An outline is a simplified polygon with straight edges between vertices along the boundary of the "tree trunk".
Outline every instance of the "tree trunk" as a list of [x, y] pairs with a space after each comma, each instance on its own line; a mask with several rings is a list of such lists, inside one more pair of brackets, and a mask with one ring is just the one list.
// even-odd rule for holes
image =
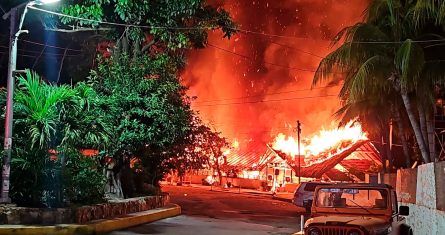
[[419, 119], [420, 127], [424, 143], [426, 144], [426, 148], [428, 152], [429, 150], [428, 142], [429, 144], [428, 137], [426, 121], [426, 113], [424, 108], [422, 104], [418, 103], [417, 105], [418, 107]]
[[219, 161], [217, 157], [216, 160], [216, 169], [218, 174], [219, 182], [220, 187], [222, 184], [222, 175], [221, 170], [219, 165]]
[[127, 37], [127, 35], [125, 35], [122, 39], [122, 50], [125, 55], [129, 55], [129, 41]]
[[[385, 146], [383, 134], [381, 138], [381, 143], [377, 145], [378, 149], [381, 154], [382, 160], [381, 158], [382, 162], [382, 169], [383, 173], [387, 173], [386, 163], [387, 157], [387, 152], [385, 150]], [[382, 133], [381, 131], [380, 133]]]
[[403, 130], [404, 130], [403, 123], [401, 118], [400, 111], [397, 107], [394, 107], [393, 113], [394, 111], [395, 122], [397, 123], [397, 127], [398, 135], [401, 141], [402, 145], [403, 153], [404, 155], [406, 168], [409, 168], [411, 165], [411, 159], [409, 153], [408, 143], [407, 142], [406, 137]]
[[64, 177], [66, 161], [65, 152], [62, 152], [60, 157], [61, 163], [61, 168], [58, 176], [59, 178], [59, 182], [60, 186], [59, 191], [59, 206], [64, 206], [64, 182], [65, 184], [64, 180], [63, 175]]
[[430, 160], [435, 162], [436, 158], [435, 139], [434, 124], [434, 115], [431, 115], [431, 112], [427, 111], [426, 114], [426, 123], [428, 140], [429, 150], [430, 156]]
[[[386, 151], [386, 159], [387, 159], [389, 163], [387, 168], [385, 172], [390, 173], [392, 172], [393, 164], [393, 160], [392, 153], [390, 145], [389, 136], [389, 131], [385, 130], [383, 134], [383, 139], [385, 143], [384, 148], [385, 153]], [[384, 162], [386, 168], [386, 161], [385, 163]]]
[[400, 93], [408, 116], [414, 132], [416, 140], [420, 150], [423, 160], [426, 164], [430, 162], [429, 153], [427, 150], [425, 142], [423, 140], [422, 133], [416, 118], [412, 109], [412, 105], [410, 100], [406, 91], [402, 90]]
[[133, 59], [135, 59], [141, 55], [141, 51], [140, 42], [134, 42], [133, 53]]
[[113, 59], [116, 61], [114, 62], [119, 62], [120, 57], [121, 53], [121, 40], [118, 40], [115, 45], [112, 53], [113, 57]]

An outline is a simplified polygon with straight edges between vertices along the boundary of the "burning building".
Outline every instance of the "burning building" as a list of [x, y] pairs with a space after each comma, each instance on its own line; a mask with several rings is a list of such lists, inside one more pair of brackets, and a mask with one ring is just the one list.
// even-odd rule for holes
[[[303, 136], [315, 136], [323, 126], [332, 126], [332, 115], [341, 107], [337, 95], [342, 78], [342, 74], [333, 74], [335, 82], [318, 87], [311, 87], [312, 79], [320, 60], [332, 50], [332, 40], [339, 30], [362, 20], [362, 14], [368, 2], [367, 0], [285, 0], [281, 1], [259, 0], [247, 1], [225, 0], [214, 0], [213, 4], [223, 7], [229, 11], [239, 25], [240, 31], [229, 40], [223, 39], [222, 35], [216, 32], [209, 35], [207, 49], [191, 52], [187, 67], [182, 75], [183, 82], [190, 88], [188, 95], [198, 98], [191, 104], [193, 109], [199, 111], [202, 118], [208, 125], [220, 132], [231, 141], [238, 140], [240, 146], [226, 155], [226, 171], [238, 171], [238, 176], [249, 177], [257, 177], [275, 175], [275, 168], [292, 181], [295, 176], [295, 154], [274, 145], [278, 137], [286, 141], [295, 131], [295, 122], [299, 119], [303, 125]], [[300, 156], [303, 166], [320, 165], [318, 161], [333, 168], [323, 173], [317, 173], [315, 177], [325, 176], [331, 178], [335, 175], [345, 175], [344, 179], [354, 179], [358, 173], [348, 176], [350, 172], [359, 171], [364, 172], [371, 168], [381, 165], [377, 150], [365, 139], [360, 139], [355, 142], [337, 138], [335, 132], [328, 138], [312, 138], [313, 144], [303, 143]], [[356, 169], [350, 167], [355, 155], [362, 167]], [[336, 155], [341, 149], [345, 150], [344, 154]], [[288, 144], [296, 144], [295, 139]], [[287, 146], [296, 150], [295, 146]], [[369, 153], [371, 156], [363, 157]]]
[[[376, 173], [382, 168], [382, 162], [379, 154], [377, 150], [367, 138], [365, 132], [363, 132], [359, 123], [350, 122], [346, 126], [329, 130], [323, 130], [312, 137], [301, 141], [299, 151], [297, 139], [279, 134], [271, 144], [266, 145], [264, 152], [260, 153], [260, 146], [255, 146], [251, 151], [243, 152], [235, 152], [226, 156], [225, 168], [233, 171], [242, 172], [241, 177], [262, 179], [269, 181], [274, 181], [281, 184], [297, 182], [298, 176], [308, 179], [323, 179], [335, 181], [365, 181], [365, 173]], [[253, 149], [257, 149], [256, 153]]]

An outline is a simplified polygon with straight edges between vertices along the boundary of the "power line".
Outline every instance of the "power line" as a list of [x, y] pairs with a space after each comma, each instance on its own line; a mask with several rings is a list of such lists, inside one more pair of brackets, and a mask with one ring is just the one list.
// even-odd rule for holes
[[217, 104], [199, 105], [193, 107], [206, 107], [219, 106], [232, 105], [251, 104], [261, 103], [274, 102], [289, 101], [296, 100], [300, 100], [318, 98], [331, 97], [335, 97], [338, 95], [323, 95], [319, 96], [315, 96], [299, 97], [282, 99], [268, 100], [249, 101], [243, 102], [224, 103]]
[[[38, 51], [22, 49], [19, 49], [17, 50], [29, 53], [41, 54], [43, 52]], [[43, 55], [50, 55], [59, 56], [63, 57], [64, 55], [65, 54], [52, 53], [48, 52], [44, 52]], [[79, 54], [75, 55], [69, 54], [64, 56], [78, 56], [82, 54]], [[9, 49], [9, 47], [0, 45], [0, 48], [4, 48]]]
[[301, 89], [285, 91], [279, 92], [269, 93], [257, 95], [248, 96], [229, 98], [225, 98], [214, 100], [208, 100], [192, 102], [195, 104], [206, 103], [212, 102], [227, 101], [232, 100], [245, 99], [259, 97], [275, 95], [293, 93], [303, 91], [309, 91], [317, 89], [321, 89], [335, 87], [340, 85], [327, 85], [329, 86], [317, 87], [310, 89]]
[[46, 44], [40, 43], [34, 41], [24, 40], [20, 40], [19, 38], [19, 41], [22, 41], [28, 43], [37, 45], [44, 46], [48, 47], [53, 48], [64, 50], [67, 49], [65, 50], [71, 51], [82, 52], [82, 50], [74, 49], [60, 47]]
[[282, 44], [272, 41], [269, 40], [270, 43], [273, 44], [288, 48], [302, 53], [306, 54], [322, 59], [326, 58], [323, 56], [318, 55], [311, 52], [306, 51], [298, 48], [292, 47], [288, 45]]
[[[316, 70], [310, 69], [298, 68], [294, 67], [290, 67], [278, 64], [265, 61], [264, 61], [261, 63], [268, 64], [274, 66], [283, 68], [291, 70], [296, 70], [306, 72], [316, 72]], [[219, 47], [210, 43], [207, 43], [208, 46], [230, 53], [249, 60], [254, 61], [253, 58], [234, 52], [231, 51], [224, 48]]]
[[[18, 54], [18, 56], [29, 57], [34, 58], [38, 57], [37, 56], [22, 54]], [[0, 54], [8, 55], [10, 53], [8, 52], [4, 52], [0, 51]]]
[[[156, 26], [140, 25], [120, 23], [96, 20], [79, 17], [69, 15], [65, 14], [38, 8], [34, 6], [29, 6], [29, 8], [34, 10], [39, 11], [50, 14], [79, 20], [92, 22], [100, 24], [104, 24], [125, 27], [145, 28], [150, 29], [161, 29], [184, 30], [210, 30], [216, 27], [182, 27], [160, 26]], [[282, 35], [260, 32], [251, 30], [229, 27], [229, 29], [245, 33], [260, 35], [269, 37], [286, 38], [296, 39], [319, 40], [313, 38]], [[406, 41], [356, 41], [350, 43], [361, 44], [400, 44]], [[417, 43], [440, 42], [445, 42], [445, 39], [436, 39], [434, 40], [413, 40], [411, 41]], [[337, 42], [334, 40], [321, 40], [319, 41], [333, 42]]]
[[[258, 35], [270, 37], [284, 38], [291, 39], [301, 39], [312, 40], [323, 41], [333, 43], [338, 41], [335, 40], [315, 39], [314, 38], [304, 37], [292, 36], [273, 34], [260, 32], [256, 31], [242, 29], [238, 29], [236, 30], [245, 33]], [[404, 41], [353, 41], [349, 43], [360, 44], [401, 44], [406, 42]], [[413, 40], [410, 42], [419, 43], [440, 42], [445, 42], [445, 39], [433, 39], [431, 40]]]
[[[19, 41], [31, 44], [38, 45], [46, 47], [54, 48], [58, 49], [65, 50], [65, 49], [69, 51], [82, 52], [82, 50], [66, 48], [52, 45], [41, 43], [34, 41], [27, 40], [23, 39], [19, 39]], [[8, 37], [4, 35], [0, 35], [0, 37], [7, 38], [8, 38]]]
[[[56, 54], [48, 53], [44, 53], [44, 55], [54, 57], [63, 57], [63, 54]], [[33, 55], [22, 53], [17, 55], [25, 57], [31, 57], [36, 58], [39, 56], [37, 55]], [[77, 54], [79, 55], [65, 55], [65, 57], [74, 57], [81, 56], [81, 54]], [[9, 54], [9, 52], [7, 51], [0, 51], [0, 54]], [[36, 51], [31, 51], [34, 52]]]

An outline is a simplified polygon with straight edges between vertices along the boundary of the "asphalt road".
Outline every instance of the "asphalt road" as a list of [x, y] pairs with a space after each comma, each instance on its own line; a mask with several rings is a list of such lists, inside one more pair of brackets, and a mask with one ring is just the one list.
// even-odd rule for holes
[[198, 188], [185, 186], [164, 186], [163, 191], [169, 192], [171, 196], [171, 202], [180, 205], [182, 209], [182, 215], [177, 217], [166, 219], [152, 223], [143, 225], [125, 230], [112, 232], [110, 235], [160, 234], [182, 235], [201, 234], [217, 235], [228, 234], [232, 235], [245, 234], [259, 235], [261, 234], [282, 235], [291, 234], [299, 230], [300, 225], [299, 223], [301, 210], [290, 203], [279, 201], [272, 199], [270, 195], [259, 195], [243, 193], [240, 194], [231, 192], [210, 191], [209, 187], [202, 187]]

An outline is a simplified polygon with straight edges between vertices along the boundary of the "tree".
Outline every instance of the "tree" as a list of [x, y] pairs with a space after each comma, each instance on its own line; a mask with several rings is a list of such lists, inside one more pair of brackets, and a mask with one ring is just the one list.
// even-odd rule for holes
[[117, 136], [108, 150], [109, 154], [120, 161], [126, 156], [133, 156], [139, 159], [147, 177], [146, 181], [155, 186], [166, 172], [161, 167], [165, 159], [169, 157], [169, 150], [180, 140], [186, 137], [190, 130], [190, 123], [193, 117], [190, 105], [185, 94], [186, 88], [179, 83], [176, 77], [177, 70], [175, 62], [168, 55], [159, 55], [155, 57], [141, 56], [136, 59], [123, 55], [119, 58], [110, 58], [99, 64], [97, 69], [92, 71], [89, 82], [90, 86], [97, 92], [100, 97], [98, 105], [99, 111], [105, 118], [113, 127], [113, 136]]
[[165, 51], [173, 51], [171, 55], [180, 58], [184, 57], [184, 49], [191, 48], [203, 48], [207, 42], [207, 33], [209, 30], [220, 29], [224, 32], [224, 36], [229, 38], [236, 30], [236, 26], [231, 19], [227, 11], [221, 8], [217, 8], [208, 4], [203, 0], [176, 0], [172, 1], [164, 0], [147, 1], [149, 0], [138, 1], [116, 0], [103, 1], [95, 0], [84, 1], [78, 0], [72, 0], [61, 10], [66, 14], [87, 19], [95, 20], [96, 21], [78, 20], [68, 17], [64, 17], [60, 20], [71, 29], [80, 30], [85, 27], [94, 27], [100, 29], [99, 21], [115, 22], [121, 24], [133, 26], [121, 26], [107, 25], [107, 30], [110, 39], [114, 41], [113, 54], [117, 59], [121, 53], [135, 57], [148, 52]]
[[[434, 159], [429, 157], [434, 155], [434, 137], [432, 123], [434, 103], [434, 86], [443, 80], [440, 75], [444, 71], [439, 67], [441, 55], [434, 51], [440, 49], [444, 45], [434, 45], [434, 43], [421, 43], [421, 40], [433, 39], [440, 35], [444, 35], [443, 29], [435, 27], [437, 22], [428, 15], [419, 16], [415, 11], [416, 1], [380, 0], [376, 0], [371, 2], [366, 12], [366, 22], [347, 27], [340, 31], [336, 38], [334, 43], [342, 43], [337, 49], [321, 61], [314, 79], [314, 84], [330, 78], [331, 72], [340, 71], [346, 74], [342, 92], [352, 100], [374, 94], [383, 95], [399, 94], [397, 98], [388, 100], [386, 107], [392, 108], [397, 113], [401, 102], [408, 117], [424, 162], [429, 162]], [[382, 87], [387, 90], [379, 91]]]
[[[183, 158], [182, 154], [189, 154], [184, 147], [190, 144], [194, 132], [193, 117], [185, 90], [178, 80], [178, 72], [185, 64], [185, 53], [188, 49], [205, 47], [207, 40], [207, 34], [209, 30], [221, 29], [228, 38], [236, 31], [236, 27], [226, 10], [207, 4], [204, 0], [170, 1], [163, 0], [149, 1], [128, 1], [119, 0], [101, 1], [93, 0], [89, 1], [71, 0], [61, 9], [65, 14], [92, 20], [79, 20], [67, 17], [61, 17], [62, 26], [57, 26], [76, 32], [85, 30], [85, 27], [92, 27], [100, 32], [102, 37], [108, 39], [107, 46], [111, 52], [99, 60], [98, 68], [92, 71], [89, 84], [101, 95], [102, 113], [107, 116], [108, 123], [113, 123], [115, 139], [114, 148], [109, 150], [110, 155], [120, 159], [126, 155], [138, 158], [146, 182], [153, 185], [158, 185], [159, 180], [171, 169], [169, 159]], [[98, 21], [116, 22], [120, 25], [99, 24]]]
[[177, 143], [175, 145], [171, 150], [170, 156], [173, 156], [167, 162], [172, 170], [176, 171], [181, 181], [183, 177], [188, 171], [202, 169], [210, 167], [214, 168], [218, 173], [221, 181], [221, 176], [222, 174], [220, 165], [223, 163], [219, 160], [223, 155], [223, 150], [227, 148], [228, 144], [225, 138], [221, 137], [219, 133], [211, 130], [208, 126], [204, 125], [197, 115], [195, 114], [191, 123], [191, 127], [188, 135]]
[[[11, 195], [14, 201], [22, 205], [45, 206], [63, 206], [66, 201], [63, 196], [64, 192], [69, 185], [64, 182], [65, 174], [74, 169], [71, 164], [68, 172], [65, 172], [66, 158], [73, 162], [70, 158], [80, 154], [80, 149], [87, 147], [94, 147], [99, 148], [110, 139], [104, 127], [95, 129], [91, 128], [93, 120], [89, 109], [92, 105], [89, 101], [94, 94], [92, 90], [80, 84], [74, 88], [67, 86], [55, 86], [43, 82], [37, 74], [27, 70], [25, 77], [19, 77], [14, 99], [15, 118], [14, 123], [14, 134], [13, 138], [17, 140], [13, 150], [12, 159]], [[84, 173], [97, 172], [95, 163], [90, 161]], [[95, 173], [91, 174], [97, 176], [98, 181], [90, 180], [94, 187], [102, 184], [101, 178]], [[77, 194], [78, 185], [72, 188], [73, 194]], [[101, 123], [100, 116], [93, 121]], [[94, 202], [100, 198], [91, 198]], [[88, 186], [83, 188], [88, 191]], [[88, 202], [84, 196], [84, 202]], [[79, 156], [77, 160], [83, 158]]]

